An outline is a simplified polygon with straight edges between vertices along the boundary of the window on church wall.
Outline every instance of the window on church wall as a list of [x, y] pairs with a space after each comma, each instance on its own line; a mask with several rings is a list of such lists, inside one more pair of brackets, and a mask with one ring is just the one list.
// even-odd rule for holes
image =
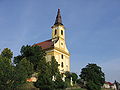
[[61, 65], [62, 69], [64, 67], [63, 63], [62, 61]]
[[63, 30], [61, 30], [61, 35], [63, 35]]
[[62, 60], [63, 58], [63, 53], [61, 56]]
[[58, 34], [57, 33], [57, 30], [56, 29], [54, 35]]

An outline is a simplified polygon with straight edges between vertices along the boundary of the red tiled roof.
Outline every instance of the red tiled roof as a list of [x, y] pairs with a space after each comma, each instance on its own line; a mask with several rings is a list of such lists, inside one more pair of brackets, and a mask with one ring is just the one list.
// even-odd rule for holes
[[48, 40], [46, 40], [46, 41], [35, 44], [36, 45], [43, 47], [41, 48], [44, 49], [48, 49], [52, 47], [53, 47], [54, 43], [53, 44], [52, 39]]
[[113, 83], [109, 82], [105, 82], [105, 84], [113, 85]]

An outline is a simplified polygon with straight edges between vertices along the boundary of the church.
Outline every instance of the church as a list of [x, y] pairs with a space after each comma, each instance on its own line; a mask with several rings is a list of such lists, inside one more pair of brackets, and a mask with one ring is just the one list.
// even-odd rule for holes
[[47, 55], [46, 56], [46, 60], [49, 61], [50, 61], [52, 56], [54, 56], [56, 60], [60, 66], [58, 67], [61, 74], [63, 74], [67, 71], [70, 71], [70, 54], [67, 48], [65, 38], [65, 28], [63, 24], [62, 25], [62, 20], [60, 12], [60, 9], [58, 9], [58, 10], [55, 22], [53, 26], [51, 27], [52, 29], [52, 35], [51, 39], [47, 40], [46, 41], [35, 44], [36, 45], [43, 47], [41, 48], [45, 50]]

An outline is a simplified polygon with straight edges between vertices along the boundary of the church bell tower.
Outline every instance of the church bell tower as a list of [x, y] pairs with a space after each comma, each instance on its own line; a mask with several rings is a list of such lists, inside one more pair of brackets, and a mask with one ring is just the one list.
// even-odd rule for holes
[[[54, 55], [56, 59], [56, 61], [57, 59], [59, 63], [60, 61], [60, 67], [59, 68], [61, 72], [70, 71], [70, 54], [66, 46], [65, 35], [65, 28], [62, 22], [62, 18], [60, 13], [60, 9], [58, 9], [58, 10], [55, 22], [53, 26], [52, 27], [52, 39], [54, 43], [54, 48], [56, 52], [56, 54], [54, 54]], [[56, 42], [57, 40], [57, 44]]]
[[70, 54], [67, 48], [65, 38], [65, 28], [63, 24], [62, 25], [62, 20], [60, 12], [60, 9], [58, 9], [58, 10], [55, 22], [53, 26], [52, 27], [52, 38], [43, 42], [37, 43], [36, 45], [43, 47], [41, 48], [45, 50], [47, 55], [46, 56], [46, 60], [49, 62], [50, 61], [52, 56], [54, 56], [56, 60], [60, 66], [58, 67], [60, 71], [61, 74], [63, 74], [67, 71], [70, 71]]

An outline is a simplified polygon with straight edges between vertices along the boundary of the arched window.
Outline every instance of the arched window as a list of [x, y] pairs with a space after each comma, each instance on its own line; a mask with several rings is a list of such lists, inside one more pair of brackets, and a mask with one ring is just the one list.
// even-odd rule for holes
[[55, 36], [57, 34], [57, 30], [55, 30]]
[[63, 30], [61, 30], [61, 35], [63, 35]]
[[63, 61], [61, 64], [62, 69], [64, 66]]

